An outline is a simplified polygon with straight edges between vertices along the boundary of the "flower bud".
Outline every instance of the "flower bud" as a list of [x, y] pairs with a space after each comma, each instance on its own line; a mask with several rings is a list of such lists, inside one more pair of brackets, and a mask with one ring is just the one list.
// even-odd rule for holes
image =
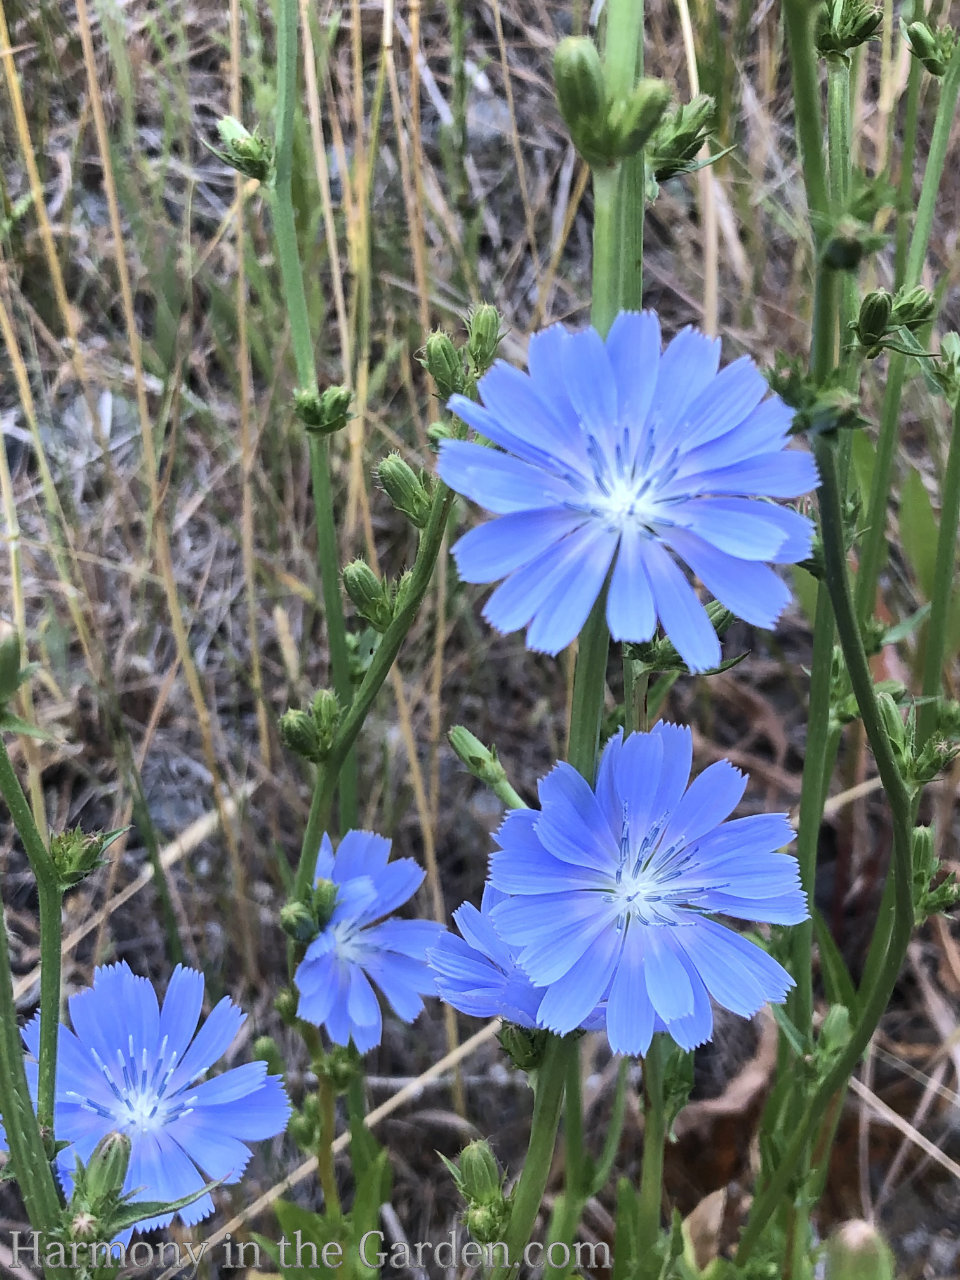
[[256, 129], [252, 134], [233, 116], [225, 116], [216, 123], [221, 148], [208, 147], [225, 163], [247, 176], [262, 182], [269, 177], [273, 162], [273, 149], [271, 144], [261, 137]]
[[818, 53], [822, 56], [842, 56], [872, 38], [876, 33], [882, 21], [882, 11], [863, 0], [842, 0], [842, 4], [824, 3], [820, 10], [816, 32], [816, 42]]
[[335, 908], [337, 896], [337, 884], [329, 879], [321, 879], [313, 886], [312, 897], [313, 917], [319, 929], [324, 929], [332, 917]]
[[279, 917], [281, 927], [286, 934], [296, 942], [305, 943], [311, 942], [318, 933], [317, 923], [313, 913], [303, 902], [288, 902], [281, 907]]
[[504, 1022], [498, 1034], [498, 1041], [516, 1067], [526, 1072], [530, 1072], [538, 1068], [542, 1062], [548, 1038], [551, 1033], [540, 1029], [528, 1029], [509, 1022]]
[[944, 75], [953, 53], [956, 37], [952, 29], [947, 26], [935, 32], [923, 21], [916, 21], [907, 26], [905, 32], [911, 52], [916, 56], [930, 73], [938, 78]]
[[269, 1074], [279, 1076], [284, 1073], [284, 1062], [279, 1048], [275, 1040], [270, 1035], [263, 1035], [256, 1038], [253, 1045], [253, 1057], [266, 1063]]
[[398, 453], [392, 453], [382, 460], [378, 469], [379, 480], [397, 509], [407, 516], [416, 527], [423, 529], [429, 521], [432, 505], [430, 497], [422, 479], [418, 477]]
[[465, 1222], [471, 1236], [480, 1244], [492, 1244], [503, 1239], [510, 1215], [509, 1203], [501, 1194], [497, 1202], [469, 1205], [465, 1217]]
[[280, 718], [278, 725], [279, 735], [285, 747], [303, 758], [318, 764], [322, 758], [318, 732], [313, 716], [309, 713], [301, 710], [289, 709]]
[[316, 1144], [317, 1136], [317, 1124], [314, 1118], [298, 1112], [291, 1117], [288, 1126], [288, 1132], [298, 1147], [303, 1151], [311, 1151]]
[[280, 990], [274, 1000], [274, 1007], [284, 1024], [290, 1026], [295, 1022], [297, 1014], [298, 998], [294, 990], [288, 987]]
[[331, 689], [321, 689], [314, 697], [311, 704], [312, 715], [317, 729], [319, 749], [323, 759], [329, 751], [339, 725], [342, 713], [338, 697]]
[[933, 317], [936, 305], [932, 294], [920, 285], [909, 289], [900, 289], [893, 301], [891, 323], [894, 327], [903, 326], [912, 332], [928, 323]]
[[886, 237], [875, 232], [868, 225], [849, 215], [845, 215], [839, 219], [827, 238], [822, 251], [824, 265], [837, 270], [854, 270], [866, 255], [880, 248], [886, 241]]
[[349, 408], [353, 392], [345, 386], [336, 385], [326, 388], [322, 393], [316, 388], [301, 388], [294, 393], [294, 412], [310, 434], [323, 435], [332, 434], [342, 429], [350, 419]]
[[700, 151], [708, 139], [714, 113], [714, 99], [705, 95], [701, 95], [688, 103], [680, 106], [662, 118], [649, 142], [647, 150], [647, 166], [658, 184], [692, 168]]
[[862, 301], [856, 325], [856, 333], [861, 343], [867, 350], [867, 355], [872, 356], [879, 353], [881, 343], [888, 330], [892, 309], [892, 298], [886, 290], [878, 289], [867, 294]]
[[345, 590], [361, 616], [368, 621], [375, 630], [381, 633], [386, 631], [393, 619], [394, 613], [392, 600], [389, 591], [372, 570], [361, 558], [345, 566], [342, 574]]
[[872, 1224], [863, 1220], [855, 1220], [845, 1223], [834, 1231], [827, 1243], [825, 1280], [894, 1280], [894, 1259], [889, 1247]]
[[558, 105], [575, 145], [579, 136], [585, 132], [599, 133], [604, 126], [606, 114], [606, 91], [601, 60], [594, 41], [586, 37], [567, 37], [558, 44], [554, 54], [554, 75]]
[[629, 97], [624, 102], [615, 104], [608, 114], [608, 123], [614, 134], [613, 144], [615, 157], [621, 159], [631, 156], [642, 150], [650, 139], [666, 110], [671, 96], [669, 88], [663, 81], [652, 78], [644, 78], [639, 81]]
[[498, 348], [503, 336], [500, 314], [492, 304], [481, 303], [469, 315], [467, 321], [468, 332], [467, 349], [474, 378], [479, 378], [490, 368], [496, 356]]
[[892, 696], [886, 692], [880, 692], [877, 698], [878, 707], [886, 734], [899, 763], [903, 763], [906, 751], [906, 729], [899, 709]]
[[132, 1140], [125, 1134], [113, 1130], [98, 1142], [86, 1167], [85, 1188], [91, 1205], [95, 1206], [120, 1193], [129, 1167]]
[[427, 338], [421, 362], [435, 381], [440, 399], [445, 402], [451, 395], [463, 393], [465, 385], [465, 373], [462, 357], [448, 335], [442, 331], [435, 331]]
[[85, 1241], [96, 1240], [99, 1226], [97, 1217], [88, 1210], [80, 1210], [71, 1217], [69, 1225], [69, 1240], [74, 1241]]
[[480, 1203], [491, 1203], [501, 1199], [501, 1178], [496, 1160], [487, 1141], [479, 1140], [469, 1144], [461, 1153], [459, 1160], [461, 1190], [468, 1200]]
[[53, 835], [50, 842], [50, 854], [57, 872], [61, 888], [65, 890], [78, 884], [96, 869], [107, 862], [102, 855], [123, 832], [123, 828], [106, 833], [100, 832], [86, 834], [79, 826], [71, 830]]

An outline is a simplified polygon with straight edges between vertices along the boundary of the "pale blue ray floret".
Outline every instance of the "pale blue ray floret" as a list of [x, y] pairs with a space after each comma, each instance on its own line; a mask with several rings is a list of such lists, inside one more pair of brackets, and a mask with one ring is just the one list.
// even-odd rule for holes
[[351, 1042], [363, 1053], [380, 1043], [382, 1028], [381, 1010], [373, 985], [380, 989], [399, 1018], [411, 1023], [423, 1009], [422, 994], [435, 990], [425, 957], [427, 949], [437, 941], [443, 927], [425, 920], [385, 919], [411, 898], [424, 880], [424, 871], [409, 857], [389, 862], [390, 840], [368, 831], [352, 830], [343, 837], [335, 854], [328, 834], [323, 836], [314, 874], [314, 884], [329, 880], [336, 888], [335, 906], [327, 923], [309, 945], [295, 975], [299, 995], [298, 1017], [325, 1028], [332, 1041], [343, 1046]]
[[[280, 1077], [268, 1075], [265, 1061], [249, 1062], [207, 1079], [201, 1079], [232, 1044], [246, 1016], [227, 997], [219, 1001], [198, 1031], [204, 992], [203, 974], [179, 965], [173, 972], [161, 1008], [152, 985], [123, 963], [96, 969], [92, 987], [70, 997], [69, 1011], [73, 1029], [59, 1027], [54, 1127], [56, 1138], [69, 1144], [56, 1155], [57, 1172], [68, 1197], [72, 1192], [76, 1159], [86, 1164], [100, 1139], [117, 1130], [131, 1138], [130, 1161], [123, 1189], [136, 1201], [175, 1201], [199, 1191], [208, 1181], [238, 1182], [251, 1155], [247, 1142], [273, 1137], [284, 1130], [291, 1110]], [[38, 1014], [23, 1030], [28, 1081], [36, 1098], [40, 1028]], [[187, 1226], [213, 1213], [213, 1200], [207, 1192], [175, 1215]], [[144, 1231], [169, 1223], [174, 1215], [168, 1214], [139, 1222], [136, 1227]]]
[[448, 408], [500, 449], [468, 441], [443, 440], [437, 466], [444, 483], [500, 517], [466, 533], [453, 548], [460, 576], [475, 584], [504, 580], [488, 599], [483, 616], [502, 633], [527, 626], [527, 646], [554, 655], [574, 640], [607, 582], [606, 617], [613, 639], [642, 642], [652, 638], [658, 622], [692, 671], [708, 670], [721, 659], [718, 638], [678, 559], [735, 615], [759, 627], [772, 628], [789, 599], [789, 590], [769, 565], [796, 563], [810, 555], [813, 526], [804, 515], [768, 500], [803, 496], [819, 483], [811, 455], [786, 447], [793, 413], [769, 388], [751, 359], [743, 357], [719, 371], [720, 342], [685, 328], [662, 351], [659, 318], [650, 311], [618, 315], [605, 342], [593, 328], [572, 334], [557, 324], [531, 337], [528, 375], [499, 360], [479, 383], [482, 406], [457, 394]]
[[682, 1048], [691, 1048], [712, 1037], [712, 999], [740, 1016], [752, 1016], [765, 1002], [783, 1002], [794, 979], [762, 948], [708, 917], [713, 914], [781, 924], [796, 924], [808, 916], [795, 858], [779, 851], [795, 838], [785, 815], [757, 815], [724, 822], [743, 796], [747, 778], [725, 760], [709, 766], [688, 786], [692, 757], [690, 729], [660, 722], [651, 732], [611, 738], [601, 757], [595, 790], [569, 764], [559, 763], [539, 784], [540, 809], [510, 811], [496, 837], [501, 849], [491, 859], [490, 882], [507, 897], [491, 910], [491, 921], [535, 987], [545, 988], [535, 1014], [537, 1023], [565, 1035], [602, 1003], [612, 1050], [644, 1055], [654, 1032], [664, 1028]]

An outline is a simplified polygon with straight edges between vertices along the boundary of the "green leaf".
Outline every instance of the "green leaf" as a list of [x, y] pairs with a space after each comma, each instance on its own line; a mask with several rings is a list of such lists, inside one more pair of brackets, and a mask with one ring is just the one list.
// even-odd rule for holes
[[[806, 570], [795, 564], [791, 569], [794, 592], [804, 613], [812, 626], [815, 616], [818, 585], [816, 578]], [[858, 433], [854, 433], [855, 438]]]
[[174, 1201], [165, 1201], [161, 1200], [130, 1202], [121, 1204], [115, 1214], [111, 1215], [108, 1233], [113, 1235], [141, 1221], [158, 1217], [177, 1211], [194, 1203], [206, 1194], [220, 1187], [225, 1180], [221, 1179], [205, 1185], [193, 1193]]
[[899, 528], [904, 551], [917, 580], [926, 598], [930, 599], [933, 590], [938, 524], [933, 508], [919, 472], [911, 466], [902, 487], [900, 501]]
[[841, 1004], [846, 1006], [855, 1013], [857, 1009], [857, 992], [844, 960], [820, 910], [814, 907], [812, 911], [813, 924], [819, 950], [826, 991], [831, 1003]]

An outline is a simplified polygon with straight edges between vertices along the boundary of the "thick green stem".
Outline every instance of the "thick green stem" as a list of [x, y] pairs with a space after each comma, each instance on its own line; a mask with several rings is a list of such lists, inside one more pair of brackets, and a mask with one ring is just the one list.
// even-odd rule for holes
[[621, 166], [608, 169], [595, 169], [593, 173], [594, 208], [593, 245], [593, 291], [591, 317], [593, 325], [604, 338], [620, 308], [620, 236], [618, 232], [619, 211], [618, 196]]
[[333, 1146], [336, 1133], [336, 1094], [329, 1076], [321, 1075], [318, 1081], [319, 1119], [318, 1174], [324, 1198], [324, 1212], [329, 1219], [338, 1219], [341, 1215], [341, 1205], [337, 1183]]
[[[889, 359], [888, 375], [882, 410], [880, 432], [861, 549], [856, 595], [857, 611], [861, 619], [867, 619], [873, 611], [878, 579], [886, 554], [886, 515], [899, 424], [901, 396], [906, 373], [906, 356], [894, 352]], [[919, 284], [928, 247], [937, 197], [948, 151], [960, 87], [960, 44], [952, 56], [942, 81], [939, 101], [922, 184], [916, 219], [907, 257], [903, 285], [908, 288]]]
[[659, 1264], [653, 1265], [654, 1252], [660, 1232], [664, 1147], [666, 1139], [666, 1121], [664, 1105], [664, 1036], [660, 1034], [654, 1036], [643, 1064], [645, 1099], [645, 1122], [637, 1223], [638, 1235], [638, 1273], [642, 1280], [659, 1275]]
[[[578, 1057], [579, 1043], [576, 1034], [564, 1037], [551, 1035], [546, 1046], [542, 1063], [538, 1068], [530, 1140], [522, 1172], [514, 1191], [510, 1220], [505, 1235], [508, 1259], [513, 1263], [521, 1257], [539, 1213], [551, 1166], [570, 1059]], [[512, 1267], [500, 1265], [493, 1273], [493, 1280], [503, 1280], [511, 1273]]]
[[40, 941], [40, 1029], [37, 1116], [41, 1131], [52, 1150], [61, 980], [61, 913], [62, 895], [54, 861], [41, 836], [4, 744], [0, 739], [0, 791], [9, 809], [37, 882], [39, 907]]
[[923, 745], [935, 732], [937, 721], [936, 699], [941, 690], [941, 676], [947, 641], [947, 630], [951, 605], [954, 599], [953, 585], [958, 529], [960, 522], [960, 398], [958, 398], [952, 418], [951, 435], [943, 483], [940, 518], [931, 601], [931, 611], [926, 639], [922, 691], [925, 701], [919, 708], [917, 723], [917, 745]]
[[793, 84], [795, 120], [808, 203], [814, 226], [815, 241], [819, 241], [825, 230], [825, 217], [829, 210], [827, 179], [823, 150], [823, 130], [820, 86], [813, 29], [817, 9], [805, 0], [784, 0], [783, 12], [788, 42]]
[[442, 545], [448, 515], [454, 494], [438, 481], [428, 524], [422, 534], [416, 558], [402, 601], [391, 624], [384, 634], [362, 682], [340, 725], [327, 758], [320, 767], [304, 837], [295, 885], [295, 897], [299, 898], [308, 890], [320, 840], [328, 822], [336, 783], [344, 762], [354, 745], [369, 711], [386, 678], [413, 623], [428, 588], [436, 561]]
[[890, 874], [895, 879], [892, 901], [894, 915], [889, 944], [865, 972], [855, 1022], [850, 1041], [820, 1081], [771, 1178], [755, 1200], [736, 1258], [741, 1268], [751, 1254], [767, 1222], [796, 1176], [798, 1165], [837, 1091], [844, 1088], [886, 1009], [902, 965], [913, 926], [911, 883], [911, 797], [900, 773], [879, 712], [876, 694], [854, 609], [847, 569], [840, 489], [833, 443], [821, 437], [816, 443], [816, 456], [821, 478], [820, 505], [826, 579], [849, 677], [891, 810], [893, 825], [893, 859]]
[[[918, 124], [920, 89], [924, 69], [918, 57], [911, 57], [908, 77], [906, 107], [903, 129], [898, 192], [894, 282], [897, 289], [904, 283], [909, 242], [910, 224], [909, 213], [913, 208], [914, 162]], [[919, 12], [915, 5], [914, 20], [923, 20], [922, 6]]]
[[[299, 7], [296, 0], [280, 0], [277, 16], [277, 126], [275, 142], [275, 175], [272, 204], [277, 251], [300, 388], [316, 390], [317, 374], [292, 199], [293, 142], [297, 88]], [[344, 707], [349, 705], [352, 693], [345, 622], [339, 587], [340, 558], [336, 538], [327, 446], [319, 437], [309, 437], [311, 481], [317, 530], [318, 559], [329, 644], [333, 686]], [[354, 762], [343, 759], [341, 788], [341, 823], [346, 827], [355, 821], [356, 785]]]

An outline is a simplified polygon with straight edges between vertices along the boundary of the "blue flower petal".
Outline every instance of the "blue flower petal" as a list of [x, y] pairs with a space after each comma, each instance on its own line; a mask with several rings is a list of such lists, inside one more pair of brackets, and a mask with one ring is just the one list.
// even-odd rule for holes
[[650, 413], [661, 421], [660, 431], [670, 434], [690, 404], [715, 378], [720, 360], [720, 343], [689, 327], [680, 331], [667, 346], [660, 359], [656, 389]]
[[654, 595], [658, 615], [665, 631], [683, 660], [693, 672], [705, 671], [719, 665], [721, 653], [719, 641], [705, 610], [681, 571], [658, 542], [650, 539], [642, 548], [644, 564]]
[[559, 544], [553, 554], [553, 565], [547, 570], [548, 594], [538, 605], [527, 633], [527, 646], [532, 650], [555, 655], [576, 639], [600, 593], [618, 542], [618, 534], [595, 522], [576, 531]]
[[640, 643], [650, 640], [656, 628], [657, 614], [652, 590], [644, 565], [642, 547], [649, 539], [649, 535], [632, 524], [622, 534], [609, 588], [606, 611], [608, 625], [612, 639]]
[[195, 1033], [202, 1011], [204, 992], [204, 980], [201, 972], [177, 964], [169, 981], [160, 1013], [158, 1035], [159, 1042], [166, 1040], [169, 1048], [181, 1055], [185, 1052]]
[[367, 876], [376, 882], [387, 866], [392, 841], [376, 833], [364, 830], [349, 830], [341, 840], [331, 870], [331, 879], [340, 884], [352, 878]]
[[564, 384], [572, 405], [587, 433], [602, 441], [608, 438], [618, 417], [617, 391], [610, 360], [603, 341], [595, 329], [589, 327], [577, 336], [577, 340], [567, 344], [563, 369]]
[[611, 983], [606, 1009], [606, 1027], [611, 1048], [616, 1054], [646, 1055], [654, 1030], [655, 1012], [647, 991], [642, 930], [628, 926], [619, 965]]
[[539, 783], [538, 792], [542, 807], [535, 824], [536, 835], [546, 849], [564, 862], [605, 871], [617, 865], [618, 849], [605, 824], [593, 790], [581, 775], [567, 763], [560, 763]]
[[771, 629], [775, 626], [777, 619], [790, 600], [790, 592], [786, 585], [767, 564], [730, 557], [695, 535], [674, 529], [669, 535], [670, 544], [717, 599], [738, 616], [756, 626]]
[[451, 547], [459, 575], [464, 581], [472, 583], [487, 583], [496, 581], [531, 563], [557, 542], [585, 524], [588, 518], [581, 513], [571, 512], [558, 506], [546, 509], [516, 512], [488, 522], [467, 532]]
[[470, 441], [443, 440], [437, 462], [437, 473], [448, 486], [496, 514], [537, 509], [562, 505], [576, 495], [568, 483], [541, 468], [494, 449]]
[[212, 1066], [227, 1050], [236, 1038], [246, 1016], [228, 997], [224, 997], [211, 1012], [199, 1030], [171, 1077], [169, 1089], [183, 1088]]
[[691, 1015], [694, 1011], [694, 993], [690, 976], [679, 958], [673, 939], [674, 930], [657, 926], [645, 929], [644, 938], [645, 975], [648, 994], [654, 1009], [665, 1023]]
[[707, 767], [691, 784], [675, 809], [663, 835], [663, 846], [679, 846], [692, 843], [723, 821], [739, 803], [746, 787], [747, 777], [727, 761], [721, 760]]
[[632, 441], [638, 446], [656, 389], [660, 362], [661, 334], [659, 320], [653, 311], [639, 312], [621, 312], [615, 319], [607, 336], [606, 349], [612, 370], [617, 394], [619, 424], [629, 428]]
[[768, 384], [749, 357], [742, 357], [723, 369], [686, 409], [682, 429], [682, 438], [685, 448], [692, 448], [722, 436], [734, 428], [756, 409], [768, 392]]
[[459, 415], [492, 441], [521, 458], [557, 471], [559, 461], [577, 467], [583, 464], [585, 457], [575, 417], [568, 405], [565, 411], [542, 395], [542, 384], [501, 361], [497, 361], [477, 386], [485, 407], [482, 414], [457, 397]]
[[544, 995], [538, 1011], [538, 1019], [543, 1025], [560, 1034], [566, 1034], [577, 1028], [596, 1007], [612, 976], [621, 950], [621, 938], [613, 931], [604, 931], [595, 938], [582, 957], [581, 962], [551, 984]]

